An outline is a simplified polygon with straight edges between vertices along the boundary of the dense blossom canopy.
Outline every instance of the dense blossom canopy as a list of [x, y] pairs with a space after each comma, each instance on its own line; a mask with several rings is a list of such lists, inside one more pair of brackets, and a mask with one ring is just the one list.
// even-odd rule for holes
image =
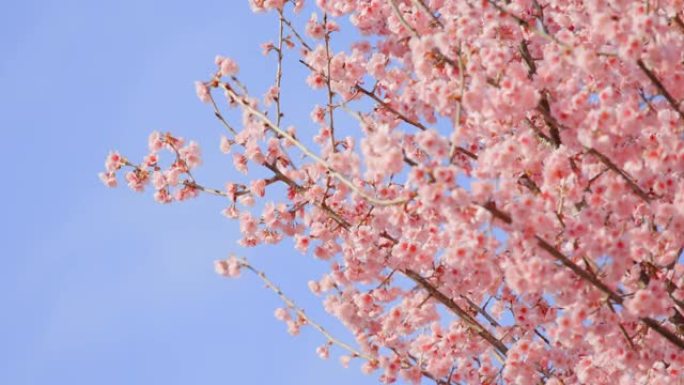
[[[299, 308], [246, 260], [234, 257], [215, 263], [220, 275], [235, 276], [246, 270], [254, 272], [285, 301], [276, 314], [294, 334], [305, 324], [320, 330], [327, 342], [317, 350], [325, 358], [333, 345], [342, 352], [342, 364], [361, 359], [364, 372], [379, 371], [381, 382], [457, 384], [683, 384], [684, 373], [684, 121], [684, 25], [682, 0], [316, 0], [316, 13], [303, 25], [294, 25], [291, 15], [305, 7], [304, 0], [249, 0], [253, 10], [277, 16], [277, 40], [262, 47], [278, 63], [274, 83], [261, 99], [248, 93], [233, 59], [217, 56], [215, 76], [196, 83], [197, 96], [211, 108], [228, 133], [219, 144], [238, 171], [248, 175], [259, 167], [271, 176], [246, 183], [230, 182], [222, 189], [209, 188], [193, 177], [192, 170], [201, 164], [199, 145], [168, 133], [151, 133], [148, 155], [138, 164], [115, 152], [109, 154], [101, 180], [113, 187], [122, 168], [129, 186], [138, 192], [151, 183], [156, 201], [167, 203], [213, 193], [228, 201], [224, 214], [239, 221], [243, 247], [272, 244], [291, 238], [296, 249], [330, 263], [329, 273], [308, 286], [357, 338], [354, 342], [337, 340]], [[311, 122], [287, 122], [281, 109], [283, 56], [298, 56], [309, 73], [306, 83], [324, 98], [311, 107]], [[348, 19], [360, 37], [347, 51], [334, 52], [330, 40], [345, 32], [340, 18]], [[242, 121], [231, 123], [222, 111], [230, 107], [242, 110]], [[286, 186], [286, 195], [274, 198], [266, 192], [277, 183]], [[312, 142], [297, 136], [313, 127], [318, 130]], [[356, 118], [356, 124], [341, 126], [336, 116]], [[165, 152], [174, 161], [163, 167], [160, 157]]]

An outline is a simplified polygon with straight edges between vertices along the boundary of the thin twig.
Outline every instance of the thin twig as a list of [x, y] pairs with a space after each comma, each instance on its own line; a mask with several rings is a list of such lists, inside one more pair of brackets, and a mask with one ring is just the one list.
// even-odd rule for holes
[[214, 110], [214, 114], [217, 119], [221, 122], [228, 131], [234, 135], [237, 135], [237, 131], [228, 123], [222, 115], [211, 93], [209, 93], [209, 98]]
[[279, 20], [279, 41], [277, 49], [277, 57], [278, 61], [277, 64], [276, 79], [277, 95], [275, 99], [276, 107], [276, 125], [280, 126], [282, 116], [281, 107], [281, 88], [282, 74], [283, 52], [283, 31], [284, 29], [283, 14], [281, 9], [278, 10]]
[[636, 195], [638, 195], [641, 199], [647, 203], [651, 201], [649, 194], [639, 187], [637, 183], [624, 171], [614, 163], [606, 156], [594, 148], [589, 148], [588, 153], [593, 155], [597, 157], [605, 166], [617, 174], [623, 179]]
[[325, 30], [325, 44], [327, 68], [326, 84], [328, 93], [328, 115], [330, 134], [331, 146], [332, 152], [336, 152], [335, 130], [334, 121], [334, 108], [333, 103], [334, 93], [331, 84], [331, 66], [330, 43], [330, 31], [327, 30], [327, 21], [328, 15], [324, 12], [323, 22]]
[[485, 340], [496, 349], [496, 351], [503, 360], [508, 350], [508, 349], [500, 340], [495, 337], [485, 328], [450, 298], [445, 295], [428, 281], [428, 280], [413, 270], [409, 269], [405, 271], [405, 275], [421, 286], [433, 297], [443, 304], [462, 319], [473, 331]]
[[281, 289], [272, 282], [265, 274], [265, 273], [253, 267], [246, 258], [239, 258], [240, 265], [253, 273], [263, 281], [265, 285], [280, 297], [282, 301], [300, 317], [326, 337], [328, 341], [351, 353], [354, 357], [360, 357], [368, 360], [374, 362], [376, 359], [359, 351], [348, 344], [336, 338], [322, 326], [313, 320], [299, 307], [288, 297], [283, 293]]
[[306, 43], [306, 42], [303, 38], [296, 30], [289, 20], [283, 18], [283, 21], [285, 24], [291, 31], [294, 35], [296, 39], [300, 42], [301, 45], [309, 51], [313, 50], [310, 45]]
[[416, 29], [408, 23], [402, 14], [400, 10], [396, 1], [397, 0], [389, 0], [393, 10], [395, 14], [400, 21], [403, 26], [411, 32], [415, 37], [420, 38], [420, 36]]

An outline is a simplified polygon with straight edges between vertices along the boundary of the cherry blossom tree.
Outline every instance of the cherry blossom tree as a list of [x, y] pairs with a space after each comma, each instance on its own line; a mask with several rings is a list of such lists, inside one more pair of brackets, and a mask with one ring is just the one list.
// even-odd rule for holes
[[[280, 243], [289, 238], [297, 250], [329, 263], [328, 273], [307, 285], [322, 298], [324, 307], [350, 330], [356, 341], [341, 341], [312, 319], [247, 259], [232, 256], [215, 264], [218, 273], [231, 278], [251, 271], [282, 298], [284, 305], [274, 313], [295, 335], [301, 327], [312, 327], [322, 334], [321, 358], [336, 354], [343, 365], [358, 359], [366, 373], [378, 372], [381, 382], [456, 384], [684, 384], [684, 117], [684, 0], [316, 0], [316, 10], [305, 25], [295, 25], [292, 16], [304, 7], [304, 0], [250, 0], [252, 10], [273, 16], [276, 42], [263, 44], [263, 53], [278, 64], [272, 87], [256, 96], [240, 81], [237, 62], [217, 55], [215, 75], [196, 84], [197, 95], [214, 113], [225, 134], [219, 145], [250, 182], [229, 181], [223, 189], [206, 186], [191, 173], [201, 162], [199, 145], [169, 133], [153, 132], [149, 138], [149, 153], [139, 164], [111, 151], [100, 179], [112, 188], [122, 171], [130, 189], [141, 191], [150, 184], [158, 203], [178, 202], [208, 194], [226, 200], [225, 216], [239, 221], [242, 247]], [[306, 83], [312, 90], [311, 121], [288, 121], [281, 107], [284, 56], [296, 59], [309, 73]], [[330, 42], [342, 33], [360, 36], [347, 50], [334, 51]], [[228, 108], [240, 111], [242, 119], [228, 119]], [[257, 168], [269, 174], [266, 178], [250, 177]], [[354, 119], [355, 124], [339, 125], [340, 116]], [[286, 194], [268, 194], [278, 184]], [[349, 31], [343, 30], [341, 20], [349, 20]], [[312, 140], [302, 133], [318, 131]]]

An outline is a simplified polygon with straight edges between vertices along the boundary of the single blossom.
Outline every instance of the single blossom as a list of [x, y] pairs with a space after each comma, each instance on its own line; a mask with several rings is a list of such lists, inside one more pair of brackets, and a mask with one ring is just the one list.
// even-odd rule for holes
[[230, 58], [225, 57], [218, 55], [215, 59], [215, 64], [218, 66], [220, 74], [227, 77], [233, 76], [237, 74], [239, 70], [239, 68], [236, 62]]
[[197, 96], [203, 103], [210, 103], [211, 101], [211, 95], [209, 87], [204, 83], [200, 81], [196, 81], [195, 84], [195, 88]]
[[315, 39], [323, 39], [326, 33], [325, 25], [318, 22], [318, 17], [316, 13], [312, 13], [312, 14], [308, 21], [306, 25], [306, 33], [311, 37]]
[[112, 188], [117, 186], [117, 182], [115, 173], [111, 172], [102, 172], [98, 174], [98, 175], [101, 181], [108, 187]]

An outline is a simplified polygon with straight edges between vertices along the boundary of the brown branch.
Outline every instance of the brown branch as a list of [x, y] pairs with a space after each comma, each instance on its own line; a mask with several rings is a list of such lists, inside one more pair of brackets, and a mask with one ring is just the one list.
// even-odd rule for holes
[[653, 330], [662, 336], [670, 342], [677, 346], [684, 351], [684, 340], [679, 336], [673, 332], [666, 328], [659, 322], [651, 318], [645, 317], [647, 318], [640, 318], [641, 321]]
[[[620, 321], [618, 321], [618, 325], [620, 329], [628, 344], [632, 350], [636, 351], [636, 348], [634, 343], [632, 339], [629, 335], [627, 331]], [[608, 305], [610, 309], [613, 313], [617, 315], [618, 314], [615, 309], [612, 303], [608, 302]]]
[[487, 201], [484, 205], [480, 206], [484, 208], [488, 211], [496, 218], [502, 221], [507, 224], [512, 224], [512, 219], [510, 215], [498, 209], [495, 202], [491, 201]]
[[515, 20], [518, 24], [522, 26], [529, 27], [529, 23], [523, 19], [516, 15], [512, 13], [497, 3], [499, 1], [487, 0], [487, 2], [500, 12], [510, 17]]
[[684, 32], [684, 22], [681, 18], [679, 14], [676, 15], [676, 16], [672, 18], [672, 19], [682, 32]]
[[276, 86], [279, 90], [275, 99], [276, 105], [276, 125], [280, 126], [282, 116], [281, 107], [281, 90], [282, 74], [283, 52], [283, 35], [284, 29], [283, 14], [281, 9], [278, 10], [279, 20], [279, 41], [277, 49], [277, 57], [278, 61], [276, 75]]
[[[356, 85], [356, 89], [360, 92], [366, 95], [375, 101], [381, 106], [391, 112], [401, 120], [421, 130], [427, 130], [427, 128], [421, 123], [410, 119], [387, 103], [380, 99], [378, 96], [359, 85]], [[456, 146], [455, 151], [459, 152], [472, 159], [477, 161], [478, 156], [472, 152], [460, 146]]]
[[408, 23], [401, 13], [401, 12], [396, 1], [397, 0], [389, 0], [393, 10], [395, 14], [403, 26], [411, 32], [415, 37], [420, 38], [419, 34], [415, 28]]
[[[381, 99], [374, 93], [357, 84], [354, 88], [359, 92], [371, 98], [381, 106], [393, 114], [401, 120], [423, 131], [428, 129], [422, 123], [412, 120]], [[460, 146], [456, 146], [455, 151], [459, 152], [468, 157], [474, 160], [478, 160], [478, 156], [472, 152]], [[313, 67], [303, 60], [300, 59], [299, 62], [311, 70], [316, 71]], [[326, 77], [325, 73], [320, 75]]]
[[541, 193], [542, 192], [540, 188], [538, 186], [527, 174], [524, 174], [518, 178], [518, 184], [519, 184], [525, 187], [529, 190], [534, 194], [537, 195]]
[[515, 20], [520, 27], [524, 27], [524, 30], [530, 31], [537, 34], [543, 38], [553, 42], [565, 48], [570, 48], [566, 45], [553, 36], [549, 35], [545, 29], [545, 27], [542, 22], [542, 29], [541, 29], [518, 16], [514, 14], [499, 4], [501, 1], [485, 0], [490, 4], [497, 10], [507, 16]]
[[[556, 248], [539, 236], [535, 235], [538, 247], [544, 250], [565, 266], [572, 270], [578, 276], [602, 292], [607, 295], [608, 299], [618, 304], [623, 305], [623, 298], [614, 292], [606, 285], [584, 269], [576, 264]], [[652, 318], [644, 317], [639, 320], [657, 333], [679, 348], [684, 349], [684, 340]], [[510, 225], [513, 221], [510, 215], [505, 213], [497, 208], [495, 203], [490, 201], [481, 206], [486, 209], [496, 218]]]
[[466, 301], [471, 309], [471, 311], [481, 314], [490, 324], [491, 325], [495, 327], [500, 327], [500, 325], [485, 309], [478, 305], [467, 297], [463, 295], [459, 296]]
[[325, 34], [325, 44], [327, 67], [327, 76], [325, 76], [327, 89], [328, 93], [328, 105], [329, 123], [331, 144], [332, 148], [332, 152], [336, 152], [335, 130], [334, 123], [334, 110], [333, 101], [334, 95], [331, 84], [331, 71], [330, 40], [330, 31], [327, 30], [327, 13], [324, 13], [323, 23], [326, 29]]
[[523, 59], [528, 67], [528, 75], [531, 79], [536, 73], [537, 69], [536, 64], [529, 51], [527, 44], [525, 40], [521, 40], [520, 47], [519, 45], [519, 50]]
[[366, 89], [359, 85], [356, 85], [355, 88], [360, 92], [364, 94], [372, 99], [385, 109], [389, 111], [395, 115], [401, 120], [423, 131], [428, 129], [421, 123], [410, 119], [387, 103], [382, 100], [374, 93]]
[[219, 120], [228, 131], [234, 135], [237, 135], [237, 131], [228, 123], [222, 115], [210, 91], [209, 96], [209, 97], [211, 104], [213, 108], [215, 117]]
[[577, 275], [608, 296], [608, 298], [616, 303], [621, 304], [623, 299], [615, 293], [607, 286], [593, 275], [578, 265], [545, 240], [539, 236], [535, 236], [535, 238], [539, 247], [544, 250], [570, 269]]
[[424, 289], [433, 297], [448, 308], [457, 315], [477, 334], [485, 340], [497, 350], [502, 356], [506, 355], [508, 348], [499, 340], [495, 337], [486, 329], [481, 325], [464, 310], [450, 298], [445, 295], [430, 283], [429, 281], [413, 270], [407, 269], [404, 274], [418, 284]]
[[550, 105], [547, 94], [543, 93], [541, 98], [539, 102], [538, 109], [542, 114], [544, 120], [549, 127], [549, 130], [551, 141], [556, 148], [560, 147], [561, 141], [559, 130], [560, 124], [552, 115]]
[[[421, 285], [433, 297], [453, 311], [477, 334], [483, 338], [495, 348], [504, 357], [508, 349], [502, 342], [497, 339], [487, 330], [449, 298], [444, 295], [436, 288], [414, 271], [409, 270], [402, 272]], [[283, 182], [297, 191], [301, 192], [306, 189], [299, 185], [280, 171], [275, 164], [264, 163], [261, 165], [272, 171], [274, 174], [273, 180], [278, 180]], [[312, 203], [325, 212], [344, 229], [348, 231], [352, 225], [343, 218], [334, 210], [325, 203], [314, 202]], [[265, 119], [260, 112], [246, 106], [243, 100], [227, 84], [223, 84], [224, 88], [232, 98], [249, 110], [261, 118]], [[226, 197], [229, 195], [219, 190], [206, 188], [197, 184], [193, 180], [192, 186], [206, 192], [217, 195]], [[252, 268], [252, 270], [264, 280], [270, 288], [271, 288], [285, 300], [284, 296], [276, 286], [268, 283], [267, 279], [263, 273], [257, 271]], [[394, 243], [398, 242], [387, 233], [383, 233], [382, 236]], [[313, 325], [322, 333], [327, 336], [329, 335], [319, 324], [317, 328], [313, 322], [309, 321]], [[328, 337], [330, 341], [344, 347], [331, 337]], [[307, 315], [297, 312], [308, 320]], [[272, 128], [273, 124], [266, 124]]]
[[549, 35], [548, 29], [544, 20], [544, 12], [543, 7], [537, 0], [533, 0], [533, 5], [537, 12], [536, 19], [538, 20], [539, 24], [541, 27], [543, 32], [544, 32]]
[[434, 22], [442, 28], [444, 28], [444, 24], [440, 21], [438, 17], [432, 13], [432, 12], [425, 3], [421, 0], [414, 0], [414, 3], [432, 18]]
[[[223, 191], [216, 189], [203, 186], [193, 181], [184, 181], [183, 184], [187, 186], [209, 194], [223, 197], [227, 198], [231, 198], [229, 194]], [[244, 195], [245, 192], [241, 192], [243, 193], [239, 195]]]
[[632, 190], [632, 191], [648, 204], [651, 200], [648, 193], [641, 189], [635, 181], [624, 171], [620, 168], [607, 157], [596, 149], [590, 148], [587, 152], [597, 157], [604, 165], [617, 174], [622, 177], [622, 178]]
[[289, 20], [283, 18], [283, 21], [285, 25], [289, 28], [294, 35], [295, 37], [300, 43], [303, 47], [309, 51], [313, 50], [311, 46], [305, 42], [303, 38], [296, 30]]
[[[561, 145], [561, 140], [559, 130], [560, 125], [556, 119], [552, 116], [549, 99], [547, 94], [543, 92], [537, 108], [541, 113], [545, 121], [549, 128], [550, 138], [540, 131], [530, 123], [537, 134], [547, 141], [553, 144], [557, 148]], [[531, 80], [537, 71], [536, 64], [529, 51], [526, 40], [522, 40], [520, 44], [519, 50], [523, 59], [528, 67], [528, 75]]]
[[652, 70], [648, 68], [642, 59], [638, 59], [637, 63], [640, 68], [646, 75], [652, 83], [665, 98], [674, 110], [679, 114], [682, 119], [684, 119], [684, 111], [683, 113], [679, 106], [679, 103], [670, 93]]

